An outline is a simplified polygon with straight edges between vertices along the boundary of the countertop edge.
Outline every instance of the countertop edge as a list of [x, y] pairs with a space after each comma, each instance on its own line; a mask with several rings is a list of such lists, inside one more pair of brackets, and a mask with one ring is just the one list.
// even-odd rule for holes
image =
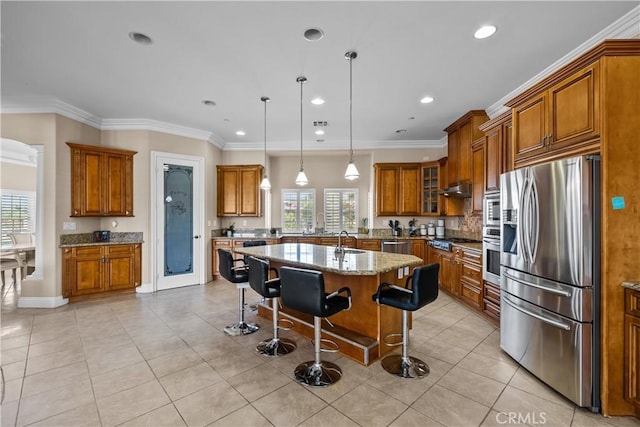
[[82, 247], [97, 246], [109, 246], [116, 245], [137, 244], [141, 244], [145, 242], [142, 240], [140, 241], [119, 241], [99, 242], [83, 243], [79, 243], [61, 244], [57, 247], [62, 248]]
[[622, 287], [636, 291], [640, 291], [640, 281], [623, 281], [621, 284]]

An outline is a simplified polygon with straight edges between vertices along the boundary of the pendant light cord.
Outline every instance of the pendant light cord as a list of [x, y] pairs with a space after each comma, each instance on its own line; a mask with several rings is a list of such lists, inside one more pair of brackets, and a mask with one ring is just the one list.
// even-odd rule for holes
[[349, 82], [350, 88], [350, 98], [349, 102], [350, 112], [350, 163], [353, 163], [353, 158], [352, 137], [352, 64], [353, 58], [351, 55], [349, 58], [350, 78]]
[[268, 98], [264, 98], [263, 100], [264, 104], [264, 154], [265, 172], [265, 176], [267, 176], [267, 152], [266, 148], [267, 138], [267, 106]]
[[303, 170], [303, 85], [306, 80], [299, 79], [300, 83], [300, 118], [300, 169]]

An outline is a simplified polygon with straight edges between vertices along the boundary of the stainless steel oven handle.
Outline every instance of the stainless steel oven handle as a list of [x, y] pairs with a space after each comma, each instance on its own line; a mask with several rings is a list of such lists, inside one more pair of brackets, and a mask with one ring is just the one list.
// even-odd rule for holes
[[546, 317], [529, 311], [520, 307], [516, 306], [513, 302], [509, 301], [505, 294], [503, 301], [513, 308], [519, 311], [524, 314], [535, 318], [545, 323], [549, 324], [558, 328], [563, 329], [568, 331], [571, 330], [570, 325], [550, 319]]
[[508, 272], [504, 271], [505, 277], [509, 279], [525, 285], [529, 286], [551, 293], [565, 297], [569, 297], [571, 296], [570, 292], [558, 290], [529, 282], [526, 282], [520, 279], [509, 274]]

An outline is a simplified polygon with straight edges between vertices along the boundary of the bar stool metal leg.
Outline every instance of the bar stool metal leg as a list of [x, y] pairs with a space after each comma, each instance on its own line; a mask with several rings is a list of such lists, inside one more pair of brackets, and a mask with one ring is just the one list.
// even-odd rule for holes
[[238, 284], [239, 298], [239, 319], [237, 323], [229, 325], [224, 328], [224, 333], [231, 336], [246, 335], [250, 334], [259, 330], [259, 326], [254, 323], [249, 323], [245, 322], [244, 317], [244, 304], [245, 306], [244, 291], [247, 284]]
[[257, 345], [256, 349], [260, 354], [268, 356], [281, 356], [289, 353], [296, 349], [296, 344], [292, 341], [288, 339], [278, 337], [278, 330], [279, 328], [278, 323], [279, 317], [278, 312], [279, 314], [278, 298], [272, 298], [273, 312], [273, 339], [262, 341]]
[[342, 376], [342, 371], [336, 364], [326, 361], [321, 361], [320, 355], [321, 351], [321, 318], [314, 315], [314, 338], [315, 360], [301, 363], [294, 369], [294, 375], [297, 381], [310, 386], [325, 387], [333, 384], [340, 380]]
[[429, 366], [421, 360], [408, 355], [409, 334], [408, 327], [408, 312], [402, 309], [402, 355], [391, 355], [384, 358], [381, 363], [384, 370], [392, 374], [402, 378], [413, 378], [418, 379], [426, 377], [430, 372]]

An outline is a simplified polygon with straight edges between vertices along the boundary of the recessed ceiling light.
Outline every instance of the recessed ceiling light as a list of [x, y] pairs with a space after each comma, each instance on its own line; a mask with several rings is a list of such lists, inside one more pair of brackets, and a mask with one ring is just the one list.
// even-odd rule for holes
[[202, 103], [207, 106], [212, 106], [210, 107], [216, 106], [216, 102], [211, 100], [203, 100]]
[[426, 96], [420, 100], [421, 103], [426, 104], [430, 103], [434, 101], [434, 98], [429, 96]]
[[149, 45], [153, 43], [152, 39], [148, 36], [142, 33], [134, 32], [130, 32], [129, 34], [129, 38], [134, 41], [140, 44]]
[[240, 136], [244, 136], [245, 134], [245, 132], [241, 130], [237, 130], [239, 131], [236, 131], [236, 135]]
[[318, 28], [309, 28], [304, 31], [304, 38], [308, 41], [317, 41], [323, 38], [324, 34], [322, 30]]
[[317, 97], [311, 100], [311, 102], [312, 104], [317, 105], [321, 105], [325, 103], [324, 99]]
[[324, 135], [325, 132], [323, 130], [319, 129], [315, 131], [315, 134], [318, 135]]
[[497, 29], [495, 26], [491, 25], [487, 25], [480, 28], [475, 32], [474, 37], [477, 39], [483, 39], [489, 37], [495, 33]]

